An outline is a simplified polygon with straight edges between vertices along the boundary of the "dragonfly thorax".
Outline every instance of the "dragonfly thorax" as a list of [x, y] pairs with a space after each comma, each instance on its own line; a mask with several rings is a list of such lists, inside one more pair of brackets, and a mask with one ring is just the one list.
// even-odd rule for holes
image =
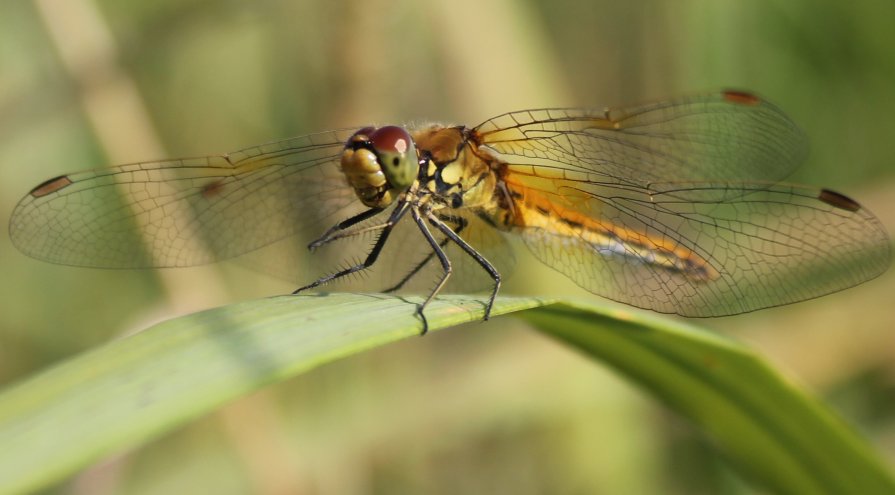
[[381, 208], [390, 205], [400, 193], [408, 188], [415, 181], [419, 168], [416, 149], [412, 138], [405, 129], [395, 126], [387, 126], [379, 128], [367, 127], [356, 132], [347, 142], [341, 157], [341, 169], [350, 185], [354, 190], [358, 197], [367, 207]]

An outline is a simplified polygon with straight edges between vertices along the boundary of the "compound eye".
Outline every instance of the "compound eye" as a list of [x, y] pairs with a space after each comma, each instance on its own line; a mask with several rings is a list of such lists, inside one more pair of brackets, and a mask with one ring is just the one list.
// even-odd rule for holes
[[[385, 126], [375, 130], [371, 133], [367, 132], [375, 149], [380, 152], [387, 152], [406, 153], [408, 149], [413, 143], [412, 138], [404, 128], [396, 126]], [[363, 129], [360, 132], [367, 130]]]
[[359, 147], [363, 147], [367, 143], [369, 143], [371, 134], [375, 131], [375, 127], [365, 127], [355, 132], [347, 141], [346, 146], [356, 150]]
[[383, 172], [391, 185], [396, 188], [404, 188], [410, 186], [418, 175], [419, 165], [413, 140], [409, 133], [403, 128], [395, 126], [386, 126], [376, 130], [369, 135], [373, 150], [376, 154]]

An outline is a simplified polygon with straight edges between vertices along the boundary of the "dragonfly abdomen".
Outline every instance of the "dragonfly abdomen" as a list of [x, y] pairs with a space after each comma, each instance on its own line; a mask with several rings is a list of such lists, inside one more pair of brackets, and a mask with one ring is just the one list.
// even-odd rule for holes
[[578, 247], [585, 247], [598, 256], [620, 257], [633, 264], [646, 265], [675, 272], [693, 281], [706, 282], [717, 278], [721, 275], [708, 261], [693, 250], [670, 238], [660, 237], [615, 224], [609, 221], [589, 216], [550, 201], [544, 196], [530, 190], [521, 196], [517, 194], [514, 209], [513, 226], [528, 229], [540, 229], [542, 233], [567, 239]]

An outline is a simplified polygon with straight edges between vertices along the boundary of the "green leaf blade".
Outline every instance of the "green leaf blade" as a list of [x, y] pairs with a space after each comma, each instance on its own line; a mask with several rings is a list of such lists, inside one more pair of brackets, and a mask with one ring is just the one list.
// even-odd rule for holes
[[[380, 295], [340, 294], [335, 295], [287, 296], [240, 303], [166, 321], [138, 334], [108, 344], [48, 370], [0, 393], [0, 493], [32, 490], [70, 474], [115, 451], [133, 447], [211, 411], [230, 400], [328, 362], [390, 342], [419, 335], [422, 325], [415, 313], [418, 298], [409, 299]], [[449, 296], [433, 301], [426, 311], [431, 331], [483, 318], [484, 303], [480, 298]], [[493, 308], [494, 315], [545, 304], [545, 300], [501, 298]]]
[[[0, 393], [0, 492], [23, 492], [51, 484], [114, 452], [139, 445], [247, 393], [331, 361], [418, 334], [422, 327], [414, 311], [422, 299], [370, 294], [335, 294], [279, 297], [236, 304], [166, 321], [138, 334], [112, 342], [52, 368]], [[527, 310], [521, 314], [542, 330], [612, 366], [700, 426], [741, 472], [777, 493], [895, 493], [895, 480], [866, 443], [830, 412], [800, 392], [750, 351], [716, 334], [647, 313], [541, 299], [498, 297], [492, 315]], [[486, 300], [468, 296], [438, 297], [425, 311], [432, 330], [482, 319]]]
[[887, 468], [863, 441], [831, 412], [801, 393], [786, 379], [749, 351], [717, 335], [701, 331], [683, 323], [633, 311], [613, 311], [582, 304], [560, 304], [527, 312], [523, 316], [542, 330], [608, 364], [658, 397], [702, 428], [726, 456], [747, 476], [779, 493], [808, 494], [895, 493], [895, 484]]

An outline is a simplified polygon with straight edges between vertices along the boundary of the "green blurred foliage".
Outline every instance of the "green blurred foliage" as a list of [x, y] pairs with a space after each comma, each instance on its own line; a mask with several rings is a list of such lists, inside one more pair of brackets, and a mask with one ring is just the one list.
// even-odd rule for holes
[[[819, 0], [581, 2], [576, 0], [474, 1], [347, 0], [327, 2], [205, 0], [101, 1], [94, 5], [111, 37], [112, 65], [134, 83], [165, 156], [202, 155], [330, 128], [375, 123], [439, 120], [472, 124], [506, 111], [530, 107], [619, 104], [723, 87], [751, 89], [777, 103], [805, 128], [813, 143], [811, 156], [793, 180], [837, 188], [860, 199], [895, 231], [895, 156], [891, 145], [895, 130], [895, 30], [895, 2]], [[289, 493], [748, 493], [693, 429], [589, 361], [507, 319], [488, 324], [392, 346], [314, 372], [245, 399], [177, 433], [88, 472], [57, 489], [61, 493], [255, 492]], [[290, 290], [290, 286], [228, 269], [184, 292], [196, 297], [173, 303], [157, 273], [86, 270], [42, 264], [18, 253], [4, 236], [0, 241], [0, 385], [8, 384], [68, 356], [177, 312]], [[797, 306], [709, 322], [755, 344], [816, 391], [834, 390], [831, 399], [892, 457], [895, 451], [891, 296], [895, 283], [891, 274], [857, 289]], [[106, 164], [110, 152], [84, 108], [90, 95], [114, 88], [98, 69], [89, 87], [77, 82], [66, 68], [37, 2], [4, 2], [0, 7], [0, 209], [4, 223], [21, 195], [46, 177]], [[547, 268], [535, 266], [512, 277], [506, 291], [583, 294]], [[92, 28], [74, 15], [67, 21], [88, 35]], [[185, 270], [185, 277], [203, 278], [208, 272]], [[135, 147], [129, 161], [161, 157], [139, 155]]]

